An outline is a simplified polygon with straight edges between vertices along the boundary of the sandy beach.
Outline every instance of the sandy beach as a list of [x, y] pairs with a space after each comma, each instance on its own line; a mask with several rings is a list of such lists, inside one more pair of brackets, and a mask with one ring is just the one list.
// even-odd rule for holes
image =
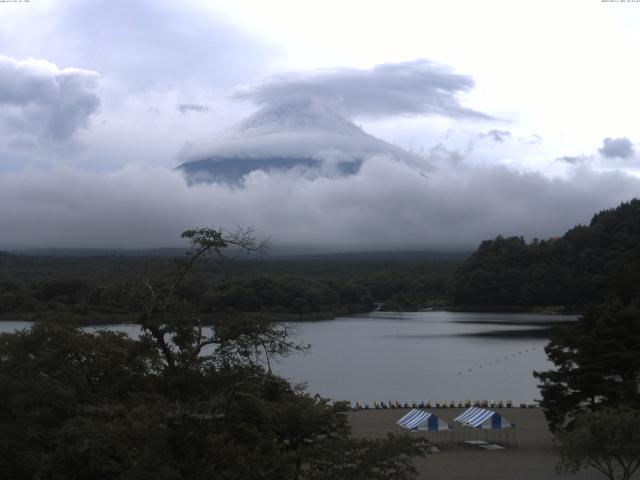
[[[489, 451], [471, 448], [460, 441], [448, 445], [443, 445], [440, 451], [415, 460], [421, 479], [440, 480], [468, 479], [479, 480], [496, 480], [509, 479], [520, 480], [573, 478], [579, 480], [605, 478], [596, 470], [584, 470], [575, 475], [567, 474], [558, 474], [555, 469], [559, 456], [553, 447], [553, 438], [548, 429], [542, 410], [538, 408], [494, 409], [516, 425], [517, 446], [513, 445], [503, 450]], [[365, 410], [349, 412], [348, 416], [354, 437], [380, 438], [389, 433], [425, 436], [432, 439], [434, 434], [421, 432], [406, 432], [394, 423], [409, 410], [405, 409], [388, 409], [386, 410]], [[448, 422], [465, 410], [456, 408], [427, 409]], [[485, 440], [485, 433], [477, 431], [477, 439]]]

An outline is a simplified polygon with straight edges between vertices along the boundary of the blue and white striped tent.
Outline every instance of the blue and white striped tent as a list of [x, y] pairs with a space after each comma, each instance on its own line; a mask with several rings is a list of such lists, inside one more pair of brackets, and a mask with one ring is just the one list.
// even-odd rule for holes
[[482, 429], [501, 429], [516, 426], [497, 413], [497, 412], [487, 409], [476, 407], [471, 407], [460, 415], [453, 419], [453, 421], [468, 427]]
[[438, 417], [426, 411], [418, 409], [412, 409], [412, 410], [396, 422], [400, 426], [409, 430], [419, 430], [431, 432], [443, 431], [444, 430], [449, 430], [449, 424]]

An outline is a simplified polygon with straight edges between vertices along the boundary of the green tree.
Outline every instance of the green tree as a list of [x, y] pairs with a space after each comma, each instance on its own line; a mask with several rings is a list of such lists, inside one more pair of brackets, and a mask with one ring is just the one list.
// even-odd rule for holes
[[290, 341], [287, 330], [258, 315], [219, 319], [208, 330], [177, 293], [196, 264], [211, 253], [221, 257], [224, 249], [232, 246], [251, 251], [263, 249], [246, 230], [227, 235], [213, 229], [193, 229], [182, 234], [193, 243], [190, 255], [176, 266], [175, 274], [166, 282], [149, 279], [131, 283], [124, 293], [139, 309], [142, 334], [138, 340], [114, 332], [87, 332], [60, 318], [42, 321], [29, 330], [0, 335], [0, 471], [9, 478], [19, 480], [44, 479], [145, 479], [164, 480], [235, 479], [292, 479], [413, 478], [415, 471], [410, 457], [425, 454], [425, 446], [406, 437], [364, 441], [350, 438], [345, 404], [315, 397], [271, 373], [270, 360], [300, 348]]
[[[156, 391], [160, 362], [157, 353], [143, 344], [130, 339], [123, 334], [103, 331], [91, 334], [78, 330], [76, 326], [61, 319], [39, 322], [29, 330], [0, 335], [0, 468], [6, 477], [14, 479], [51, 478], [54, 473], [62, 478], [110, 478], [108, 464], [117, 463], [119, 467], [132, 462], [134, 451], [145, 448], [146, 435], [153, 435], [154, 430], [135, 428], [146, 421], [153, 425], [153, 406], [157, 400]], [[145, 403], [149, 408], [141, 418], [137, 417]]]
[[627, 406], [640, 409], [640, 315], [638, 302], [626, 306], [616, 302], [589, 308], [578, 321], [558, 329], [553, 335], [545, 350], [556, 369], [533, 374], [540, 379], [541, 403], [552, 431], [560, 430], [571, 423], [577, 414], [585, 408], [594, 410], [603, 406]]
[[[318, 447], [318, 453], [314, 461], [308, 466], [305, 478], [309, 480], [331, 480], [335, 479], [364, 480], [409, 480], [415, 478], [417, 471], [411, 461], [412, 457], [424, 455], [424, 446], [409, 437], [395, 437], [390, 435], [386, 439], [380, 440], [361, 439], [355, 440], [340, 439], [336, 441], [326, 442]], [[366, 464], [366, 468], [361, 467]]]
[[629, 480], [640, 466], [640, 411], [626, 408], [605, 408], [595, 412], [583, 412], [579, 414], [572, 429], [559, 435], [559, 443], [562, 459], [558, 466], [558, 470], [574, 473], [583, 468], [590, 467], [596, 469], [611, 480]]

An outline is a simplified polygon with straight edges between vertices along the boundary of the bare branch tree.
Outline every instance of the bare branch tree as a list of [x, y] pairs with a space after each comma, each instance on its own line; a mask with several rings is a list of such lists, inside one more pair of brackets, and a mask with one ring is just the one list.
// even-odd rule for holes
[[[163, 287], [153, 283], [150, 278], [145, 278], [139, 285], [126, 288], [124, 292], [131, 301], [141, 308], [141, 326], [149, 340], [153, 342], [160, 351], [167, 365], [173, 367], [182, 362], [196, 363], [206, 347], [215, 346], [219, 353], [227, 355], [227, 361], [234, 357], [244, 357], [245, 362], [254, 365], [264, 350], [268, 366], [273, 355], [284, 355], [290, 350], [300, 349], [287, 339], [286, 328], [274, 329], [270, 321], [264, 321], [262, 326], [257, 320], [249, 321], [250, 327], [242, 328], [242, 320], [235, 320], [236, 325], [230, 326], [219, 323], [215, 324], [213, 335], [204, 335], [202, 322], [198, 315], [192, 312], [188, 322], [178, 320], [175, 308], [179, 298], [177, 292], [197, 264], [212, 256], [221, 259], [227, 259], [225, 248], [239, 252], [264, 254], [268, 251], [270, 244], [269, 240], [257, 241], [253, 229], [238, 228], [232, 232], [211, 228], [193, 228], [183, 232], [180, 237], [188, 240], [191, 248], [186, 255], [186, 259], [177, 262], [175, 271], [167, 285]], [[253, 346], [253, 354], [248, 354], [250, 346]]]

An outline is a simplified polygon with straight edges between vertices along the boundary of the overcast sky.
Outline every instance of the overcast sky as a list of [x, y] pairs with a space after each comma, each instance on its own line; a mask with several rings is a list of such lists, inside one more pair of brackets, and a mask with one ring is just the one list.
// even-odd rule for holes
[[[181, 230], [199, 224], [219, 227], [252, 226], [275, 244], [344, 249], [474, 247], [482, 240], [500, 234], [542, 238], [559, 235], [577, 223], [587, 223], [594, 212], [640, 195], [640, 130], [638, 126], [640, 71], [640, 3], [615, 3], [598, 0], [528, 1], [498, 0], [442, 2], [298, 1], [32, 0], [26, 3], [0, 2], [0, 247], [158, 247], [176, 245]], [[285, 172], [254, 172], [238, 185], [190, 185], [173, 169], [183, 161], [210, 155], [318, 155], [320, 150], [337, 155], [367, 155], [360, 173], [346, 178], [300, 170]]]

